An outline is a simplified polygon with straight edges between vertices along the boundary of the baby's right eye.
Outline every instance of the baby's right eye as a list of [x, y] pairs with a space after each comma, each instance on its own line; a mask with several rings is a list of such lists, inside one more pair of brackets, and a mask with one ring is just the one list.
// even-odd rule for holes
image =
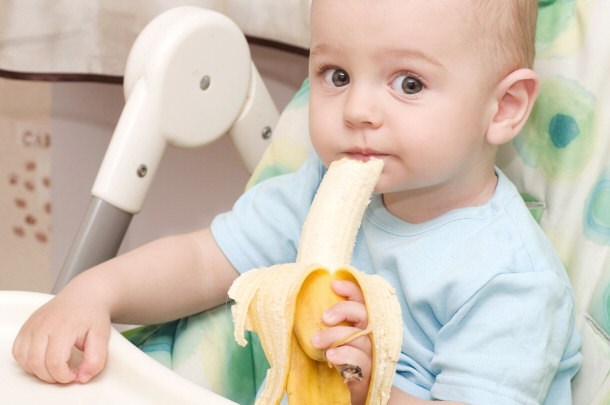
[[325, 83], [332, 87], [342, 87], [350, 83], [350, 79], [348, 73], [341, 69], [330, 69], [325, 72], [324, 77]]

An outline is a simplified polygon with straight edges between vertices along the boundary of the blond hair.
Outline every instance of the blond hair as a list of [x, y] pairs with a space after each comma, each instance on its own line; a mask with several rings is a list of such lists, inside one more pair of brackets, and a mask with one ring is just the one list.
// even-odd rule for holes
[[535, 56], [535, 38], [538, 9], [538, 0], [471, 0], [473, 15], [470, 19], [475, 37], [481, 41], [474, 41], [478, 53], [489, 66], [491, 71], [501, 75], [505, 75], [520, 68], [533, 68]]

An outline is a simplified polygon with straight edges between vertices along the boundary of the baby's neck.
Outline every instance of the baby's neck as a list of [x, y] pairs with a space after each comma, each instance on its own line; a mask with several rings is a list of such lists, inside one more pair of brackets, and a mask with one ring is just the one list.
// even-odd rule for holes
[[497, 182], [497, 177], [494, 172], [492, 176], [480, 184], [474, 185], [469, 189], [454, 190], [444, 187], [436, 187], [387, 193], [383, 194], [383, 203], [387, 210], [393, 215], [409, 223], [423, 223], [438, 217], [452, 210], [460, 208], [479, 206], [486, 204], [492, 198]]

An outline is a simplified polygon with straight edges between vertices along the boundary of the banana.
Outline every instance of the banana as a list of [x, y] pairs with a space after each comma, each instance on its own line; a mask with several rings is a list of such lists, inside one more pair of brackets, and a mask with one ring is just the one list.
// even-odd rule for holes
[[371, 159], [367, 163], [344, 158], [331, 164], [319, 187], [302, 230], [296, 262], [255, 269], [244, 273], [230, 286], [229, 295], [235, 302], [232, 308], [235, 339], [242, 346], [247, 345], [243, 332], [250, 329], [258, 334], [271, 367], [267, 373], [266, 386], [256, 404], [278, 404], [286, 391], [290, 405], [319, 404], [352, 404], [347, 381], [361, 378], [358, 366], [345, 365], [337, 369], [326, 361], [324, 352], [311, 345], [311, 337], [327, 327], [321, 320], [321, 314], [337, 302], [346, 299], [335, 294], [329, 285], [334, 279], [349, 280], [357, 284], [362, 290], [368, 315], [368, 327], [334, 344], [334, 348], [363, 335], [369, 335], [373, 346], [372, 374], [366, 403], [370, 405], [385, 405], [388, 400], [402, 341], [402, 321], [400, 308], [394, 290], [386, 280], [379, 276], [366, 274], [349, 265], [361, 219], [383, 167], [383, 160]]

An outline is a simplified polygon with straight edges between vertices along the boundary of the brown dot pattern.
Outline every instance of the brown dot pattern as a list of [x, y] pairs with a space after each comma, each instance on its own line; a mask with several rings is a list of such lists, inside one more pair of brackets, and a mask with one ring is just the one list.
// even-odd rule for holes
[[13, 236], [20, 239], [31, 238], [40, 243], [48, 243], [50, 238], [50, 225], [43, 225], [51, 222], [46, 218], [41, 218], [41, 216], [50, 216], [52, 209], [50, 201], [40, 202], [36, 191], [39, 189], [50, 189], [51, 181], [48, 176], [37, 176], [38, 164], [32, 160], [24, 162], [21, 170], [15, 170], [10, 172], [6, 180], [13, 191], [13, 202], [15, 209], [23, 214], [15, 216], [15, 222], [9, 225]]

